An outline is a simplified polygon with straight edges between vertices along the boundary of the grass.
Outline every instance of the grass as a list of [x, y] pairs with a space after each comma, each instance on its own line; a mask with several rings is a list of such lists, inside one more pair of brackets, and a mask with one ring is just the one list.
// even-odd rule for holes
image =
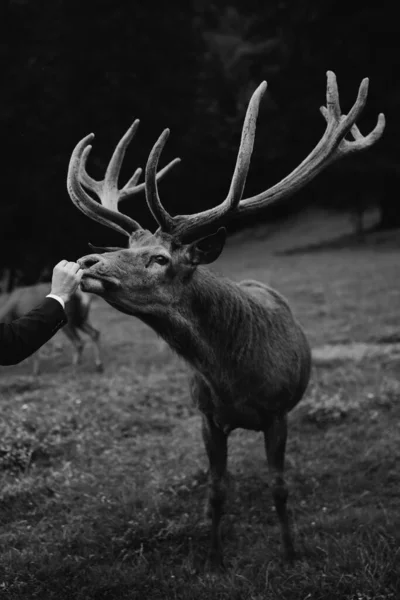
[[[292, 566], [281, 562], [279, 532], [267, 484], [267, 472], [261, 434], [238, 430], [230, 436], [231, 491], [223, 528], [227, 568], [224, 574], [214, 574], [203, 569], [208, 545], [208, 525], [202, 520], [207, 470], [198, 417], [189, 400], [186, 367], [146, 326], [95, 300], [92, 320], [103, 332], [105, 374], [95, 373], [89, 346], [85, 351], [84, 361], [75, 374], [70, 367], [70, 346], [59, 333], [46, 347], [39, 381], [31, 378], [29, 360], [15, 367], [0, 369], [1, 438], [0, 445], [0, 599], [35, 599], [194, 599], [383, 600], [400, 597], [400, 439], [398, 428], [400, 413], [400, 357], [389, 351], [355, 360], [335, 358], [316, 362], [307, 395], [291, 415], [287, 459], [287, 478], [291, 489], [290, 504], [299, 558]], [[314, 348], [333, 344], [372, 343], [398, 335], [398, 308], [400, 304], [399, 251], [391, 244], [367, 245], [303, 254], [273, 254], [274, 248], [300, 245], [295, 233], [304, 231], [304, 222], [263, 238], [263, 230], [233, 238], [215, 268], [237, 280], [252, 277], [270, 283], [288, 297]], [[316, 218], [315, 236], [321, 231]]]

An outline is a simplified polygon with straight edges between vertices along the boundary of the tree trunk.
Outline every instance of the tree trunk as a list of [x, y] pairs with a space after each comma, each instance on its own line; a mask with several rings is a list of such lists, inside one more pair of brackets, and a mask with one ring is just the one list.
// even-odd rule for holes
[[385, 177], [385, 188], [379, 201], [380, 213], [380, 220], [378, 224], [378, 229], [389, 229], [400, 228], [400, 206], [398, 196], [400, 187], [398, 178], [394, 177], [387, 181]]

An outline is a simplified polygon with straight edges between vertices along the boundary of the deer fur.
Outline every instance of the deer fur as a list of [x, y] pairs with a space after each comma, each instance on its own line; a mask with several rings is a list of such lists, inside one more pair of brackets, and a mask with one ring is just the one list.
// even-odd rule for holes
[[[91, 325], [89, 321], [90, 308], [92, 297], [78, 288], [65, 305], [65, 310], [68, 322], [62, 329], [63, 333], [67, 336], [73, 346], [72, 364], [76, 367], [81, 361], [84, 343], [79, 335], [79, 331], [88, 335], [93, 342], [96, 370], [101, 372], [103, 367], [99, 342], [100, 332]], [[39, 283], [35, 285], [16, 288], [8, 295], [0, 309], [0, 322], [9, 322], [22, 316], [39, 305], [50, 292], [50, 283]], [[32, 355], [32, 370], [35, 377], [40, 371], [40, 351]]]

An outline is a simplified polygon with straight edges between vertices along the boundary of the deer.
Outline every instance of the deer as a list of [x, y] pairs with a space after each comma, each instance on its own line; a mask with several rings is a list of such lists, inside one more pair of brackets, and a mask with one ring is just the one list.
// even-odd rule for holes
[[[199, 213], [171, 216], [162, 204], [158, 189], [158, 178], [181, 159], [176, 159], [161, 171], [157, 172], [161, 154], [170, 133], [169, 129], [164, 130], [150, 152], [146, 165], [144, 183], [137, 185], [139, 170], [122, 189], [118, 189], [118, 177], [126, 149], [138, 128], [138, 118], [116, 146], [102, 181], [94, 180], [85, 170], [94, 133], [82, 139], [73, 150], [68, 167], [67, 188], [71, 200], [85, 215], [123, 234], [128, 238], [126, 247], [91, 247], [94, 252], [77, 259], [83, 271], [82, 288], [101, 297], [117, 310], [140, 319], [164, 339], [171, 348], [186, 361], [190, 371], [191, 396], [201, 415], [202, 436], [208, 461], [208, 488], [204, 513], [211, 521], [207, 563], [213, 568], [224, 568], [221, 522], [228, 493], [228, 435], [237, 428], [263, 432], [269, 483], [280, 529], [284, 558], [291, 561], [296, 557], [291, 521], [288, 511], [288, 486], [283, 472], [288, 429], [288, 414], [301, 400], [308, 386], [311, 370], [311, 351], [306, 335], [285, 298], [263, 282], [248, 280], [237, 283], [212, 271], [208, 266], [220, 256], [227, 238], [226, 225], [231, 218], [254, 213], [295, 193], [325, 168], [340, 158], [371, 147], [383, 134], [386, 117], [381, 113], [374, 129], [366, 137], [361, 133], [356, 122], [367, 101], [369, 78], [362, 79], [355, 103], [347, 114], [341, 114], [338, 88], [335, 73], [327, 71], [326, 104], [320, 110], [326, 121], [326, 129], [317, 145], [299, 166], [277, 184], [252, 197], [242, 198], [252, 153], [260, 101], [268, 84], [264, 80], [251, 96], [244, 120], [238, 154], [228, 194], [223, 202]], [[145, 189], [147, 206], [159, 227], [153, 232], [142, 228], [138, 222], [118, 210], [119, 202]]]
[[[71, 342], [73, 346], [72, 364], [75, 368], [81, 362], [84, 344], [78, 332], [83, 332], [89, 336], [93, 343], [95, 358], [95, 367], [97, 372], [103, 372], [103, 365], [99, 343], [100, 333], [89, 321], [90, 308], [93, 297], [88, 293], [78, 288], [64, 306], [68, 322], [61, 330]], [[34, 285], [15, 288], [8, 296], [4, 303], [0, 308], [0, 322], [9, 322], [24, 315], [38, 305], [50, 292], [50, 283], [41, 282]], [[32, 374], [37, 377], [40, 372], [40, 352], [36, 352], [32, 358]]]

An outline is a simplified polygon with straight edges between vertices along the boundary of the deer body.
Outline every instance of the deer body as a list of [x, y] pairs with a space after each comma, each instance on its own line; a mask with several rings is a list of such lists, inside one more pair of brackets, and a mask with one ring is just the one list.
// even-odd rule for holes
[[[285, 555], [290, 558], [295, 554], [286, 507], [288, 494], [284, 478], [284, 461], [287, 432], [287, 413], [301, 400], [309, 381], [311, 362], [310, 349], [304, 333], [292, 313], [285, 299], [277, 292], [257, 281], [244, 281], [238, 284], [215, 275], [204, 266], [216, 261], [226, 241], [226, 231], [223, 226], [230, 216], [255, 212], [269, 204], [289, 196], [312, 180], [324, 167], [347, 154], [370, 147], [383, 133], [385, 122], [382, 113], [374, 130], [364, 138], [355, 123], [367, 100], [368, 80], [362, 80], [356, 102], [346, 116], [341, 114], [335, 73], [327, 72], [327, 106], [320, 109], [328, 125], [320, 141], [304, 161], [279, 183], [255, 196], [242, 199], [254, 141], [257, 113], [267, 82], [262, 83], [253, 94], [246, 113], [236, 164], [227, 198], [220, 204], [201, 213], [171, 216], [162, 205], [158, 192], [157, 182], [178, 159], [157, 172], [159, 159], [170, 131], [164, 131], [150, 153], [146, 167], [144, 184], [136, 185], [141, 171], [137, 171], [122, 189], [118, 189], [118, 177], [125, 151], [139, 124], [136, 120], [117, 145], [102, 181], [96, 181], [87, 174], [85, 166], [90, 150], [91, 134], [78, 143], [71, 156], [67, 184], [71, 199], [85, 215], [128, 236], [128, 248], [94, 248], [95, 252], [78, 260], [83, 272], [82, 289], [98, 294], [119, 311], [138, 317], [156, 331], [193, 368], [192, 395], [202, 415], [202, 432], [209, 463], [209, 489], [206, 507], [211, 520], [210, 557], [213, 565], [221, 565], [223, 557], [220, 536], [220, 523], [226, 496], [227, 442], [228, 434], [236, 428], [262, 431], [271, 479], [271, 490], [280, 524]], [[140, 224], [118, 210], [119, 201], [135, 194], [145, 188], [147, 204], [159, 227], [155, 234], [143, 229]], [[86, 190], [98, 196], [100, 203], [96, 202]], [[345, 139], [350, 133], [354, 140]]]
[[[202, 414], [203, 437], [210, 464], [210, 475], [207, 513], [212, 519], [212, 543], [210, 556], [213, 564], [222, 564], [220, 525], [226, 493], [227, 439], [232, 429], [241, 428], [264, 432], [267, 455], [271, 476], [271, 488], [281, 526], [286, 556], [292, 557], [294, 552], [290, 534], [286, 506], [288, 494], [283, 474], [283, 463], [287, 432], [286, 415], [302, 398], [309, 380], [311, 364], [311, 353], [305, 334], [294, 317], [286, 300], [276, 291], [257, 281], [244, 281], [239, 284], [216, 275], [205, 267], [186, 264], [186, 269], [182, 269], [184, 257], [174, 245], [167, 235], [142, 231], [132, 234], [130, 249], [90, 255], [78, 261], [85, 270], [81, 285], [102, 295], [108, 303], [125, 313], [138, 317], [157, 333], [191, 366], [193, 373], [191, 389], [194, 402]], [[154, 264], [151, 280], [142, 265], [151, 268], [151, 254], [169, 250], [172, 262], [165, 268]], [[126, 269], [130, 275], [126, 281]]]
[[[86, 333], [91, 339], [94, 345], [96, 370], [103, 371], [99, 342], [100, 332], [91, 325], [89, 321], [90, 306], [92, 298], [89, 294], [78, 289], [65, 305], [65, 310], [68, 322], [62, 329], [63, 333], [69, 338], [74, 348], [73, 359], [73, 365], [79, 364], [81, 360], [84, 344], [78, 332], [80, 331]], [[9, 322], [26, 314], [40, 304], [49, 293], [51, 287], [49, 283], [39, 283], [35, 285], [22, 287], [14, 289], [8, 296], [6, 300], [0, 309], [0, 322]], [[39, 351], [33, 355], [33, 372], [36, 376], [39, 372], [40, 358]]]
[[310, 350], [305, 335], [293, 316], [290, 307], [282, 296], [262, 283], [250, 281], [237, 284], [227, 279], [219, 278], [205, 268], [199, 268], [186, 288], [184, 298], [175, 309], [170, 307], [162, 314], [136, 314], [160, 335], [190, 364], [194, 371], [196, 384], [200, 389], [207, 388], [207, 398], [196, 392], [198, 408], [205, 413], [210, 413], [223, 429], [229, 431], [239, 427], [256, 430], [264, 430], [270, 414], [276, 411], [287, 412], [299, 401], [308, 383], [310, 368]]
[[212, 519], [210, 559], [214, 565], [221, 565], [223, 556], [220, 535], [220, 523], [226, 498], [227, 440], [230, 432], [238, 428], [263, 431], [271, 479], [270, 485], [282, 531], [285, 556], [290, 559], [294, 554], [286, 507], [288, 492], [284, 479], [284, 456], [287, 432], [286, 414], [301, 400], [309, 381], [311, 365], [311, 352], [305, 334], [295, 319], [286, 300], [276, 291], [257, 281], [244, 281], [239, 284], [217, 277], [205, 269], [198, 269], [177, 309], [170, 309], [161, 315], [136, 314], [160, 335], [188, 362], [194, 371], [191, 389], [193, 401], [201, 413], [203, 438], [210, 465], [209, 476], [209, 490], [205, 513]]

